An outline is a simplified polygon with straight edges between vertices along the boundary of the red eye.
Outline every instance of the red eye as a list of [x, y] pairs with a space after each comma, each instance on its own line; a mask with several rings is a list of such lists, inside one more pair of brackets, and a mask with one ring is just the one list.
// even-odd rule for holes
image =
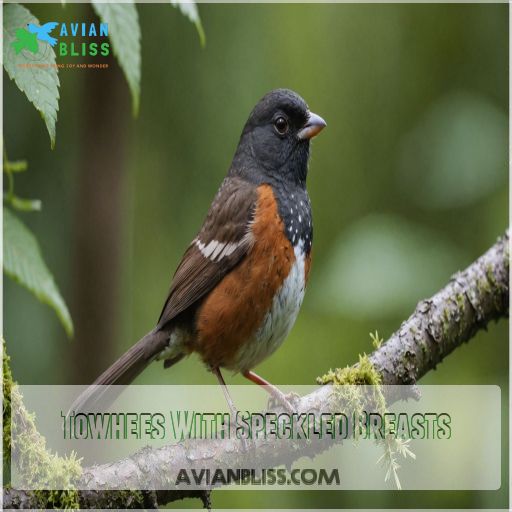
[[274, 126], [277, 132], [281, 135], [285, 134], [288, 130], [288, 123], [286, 119], [284, 117], [280, 116], [274, 122]]

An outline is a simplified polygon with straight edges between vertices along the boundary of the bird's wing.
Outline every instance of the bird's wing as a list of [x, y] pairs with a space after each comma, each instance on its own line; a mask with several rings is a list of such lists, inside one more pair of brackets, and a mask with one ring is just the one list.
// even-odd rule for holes
[[50, 34], [53, 29], [60, 23], [57, 22], [50, 22], [46, 23], [40, 27], [42, 31], [48, 33], [46, 34]]
[[214, 200], [201, 230], [185, 253], [172, 280], [170, 291], [159, 319], [158, 328], [161, 328], [203, 297], [215, 287], [222, 279], [243, 257], [247, 253], [254, 243], [251, 230], [251, 222], [253, 218], [257, 200], [257, 188], [252, 184], [238, 178], [231, 177], [223, 182]]

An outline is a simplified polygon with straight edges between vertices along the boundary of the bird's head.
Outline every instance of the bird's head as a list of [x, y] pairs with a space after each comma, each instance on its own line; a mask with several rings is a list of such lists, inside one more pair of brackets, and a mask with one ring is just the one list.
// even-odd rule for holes
[[[307, 172], [310, 139], [319, 133], [326, 125], [325, 121], [319, 116], [311, 112], [303, 99], [293, 91], [286, 89], [277, 89], [268, 93], [260, 100], [251, 113], [242, 133], [232, 170], [236, 169], [236, 174], [246, 175], [247, 178], [259, 181], [267, 177], [278, 181], [289, 180], [299, 183], [305, 183]], [[244, 161], [250, 160], [251, 165], [240, 169], [240, 158], [239, 157]]]

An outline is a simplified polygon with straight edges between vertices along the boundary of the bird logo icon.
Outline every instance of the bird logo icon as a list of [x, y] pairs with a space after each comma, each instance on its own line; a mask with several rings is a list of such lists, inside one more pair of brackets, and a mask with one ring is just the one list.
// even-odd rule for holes
[[42, 41], [47, 43], [53, 47], [56, 45], [57, 41], [56, 37], [51, 37], [50, 34], [59, 23], [57, 22], [48, 22], [41, 26], [38, 26], [32, 23], [28, 23], [26, 27], [17, 29], [15, 33], [16, 39], [11, 44], [14, 49], [16, 54], [18, 54], [25, 49], [35, 54], [38, 52], [39, 48], [38, 41]]

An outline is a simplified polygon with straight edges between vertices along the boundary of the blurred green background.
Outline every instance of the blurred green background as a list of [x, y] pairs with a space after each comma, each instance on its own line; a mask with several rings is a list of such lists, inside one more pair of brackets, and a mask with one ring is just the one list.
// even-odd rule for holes
[[[77, 337], [69, 342], [52, 311], [9, 280], [5, 279], [4, 326], [15, 379], [25, 384], [88, 383], [129, 346], [155, 325], [178, 259], [195, 234], [228, 167], [245, 120], [258, 98], [274, 87], [294, 88], [329, 125], [314, 142], [308, 184], [314, 212], [314, 260], [307, 296], [295, 327], [281, 349], [257, 370], [273, 383], [308, 384], [331, 367], [353, 364], [359, 353], [371, 351], [370, 330], [387, 337], [412, 313], [417, 302], [439, 290], [455, 272], [471, 263], [506, 230], [508, 214], [508, 5], [199, 5], [207, 42], [202, 49], [193, 25], [169, 5], [138, 5], [142, 34], [142, 88], [140, 116], [132, 119], [128, 88], [114, 59], [107, 71], [60, 70], [61, 96], [56, 149], [51, 151], [44, 124], [35, 110], [4, 74], [4, 138], [10, 159], [27, 158], [30, 171], [15, 178], [18, 195], [43, 199], [43, 211], [21, 216], [38, 237], [44, 256], [71, 310]], [[369, 507], [409, 507], [506, 508], [508, 503], [507, 452], [504, 444], [502, 489], [494, 492], [215, 492], [214, 507]], [[420, 382], [427, 384], [499, 384], [506, 395], [508, 380], [508, 323], [494, 324], [456, 352]], [[140, 377], [138, 383], [214, 383], [214, 379], [194, 356], [167, 372], [155, 364]], [[78, 21], [95, 18], [90, 7], [82, 4], [29, 5], [39, 20]], [[175, 508], [201, 506], [197, 500], [175, 504]], [[241, 377], [228, 377], [228, 383], [243, 383]], [[504, 421], [503, 442], [509, 437]]]

